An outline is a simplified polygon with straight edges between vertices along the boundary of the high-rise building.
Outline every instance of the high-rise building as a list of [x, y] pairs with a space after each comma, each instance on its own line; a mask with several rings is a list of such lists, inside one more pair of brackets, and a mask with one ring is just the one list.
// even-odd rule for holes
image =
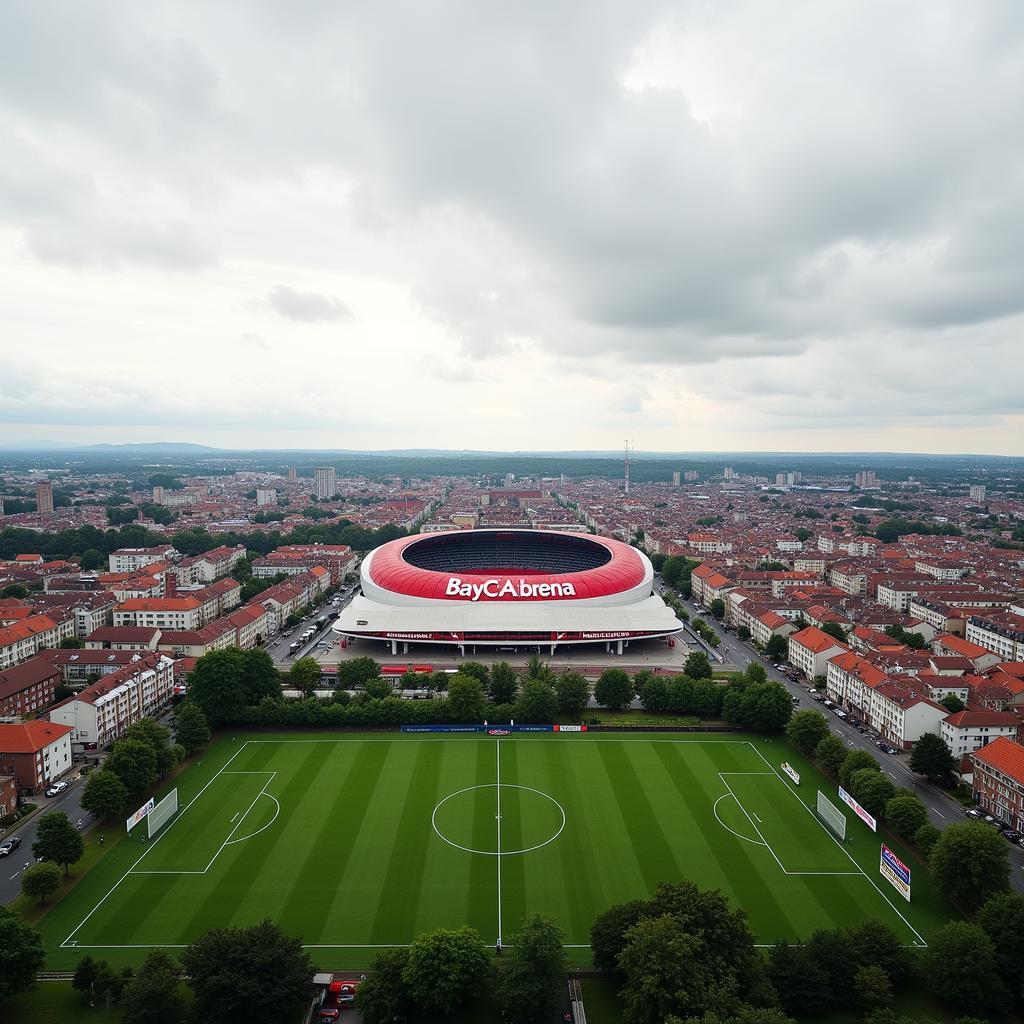
[[41, 481], [36, 484], [36, 496], [37, 512], [44, 514], [48, 514], [54, 512], [53, 493], [53, 489], [51, 481]]
[[681, 479], [681, 474], [678, 470], [673, 472], [672, 477], [672, 485], [679, 488]]
[[334, 467], [315, 468], [315, 493], [317, 498], [321, 499], [334, 497], [337, 493], [336, 476], [336, 472]]
[[683, 478], [685, 482], [696, 482], [699, 478], [699, 472], [695, 470], [685, 471]]
[[865, 470], [855, 474], [855, 486], [864, 489], [873, 489], [879, 486], [875, 471], [869, 470]]
[[274, 488], [256, 488], [256, 502], [258, 507], [270, 505], [275, 505], [277, 501], [277, 490]]
[[152, 500], [154, 504], [161, 505], [164, 503], [165, 491], [164, 486], [160, 485], [154, 485], [152, 489]]
[[985, 502], [987, 490], [985, 485], [971, 485], [969, 491], [969, 495], [972, 500], [979, 502]]
[[504, 485], [506, 489], [511, 488], [513, 483], [515, 479], [515, 473], [506, 473], [504, 480]]
[[723, 475], [724, 479], [731, 480], [735, 478], [735, 472], [733, 467], [728, 466], [724, 468]]
[[287, 479], [289, 483], [295, 483], [297, 480], [297, 471], [295, 467], [289, 467], [287, 474]]

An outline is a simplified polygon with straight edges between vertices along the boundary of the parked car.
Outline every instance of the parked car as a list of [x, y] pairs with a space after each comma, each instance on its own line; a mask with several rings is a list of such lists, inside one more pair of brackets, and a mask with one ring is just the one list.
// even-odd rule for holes
[[1018, 844], [1020, 843], [1022, 836], [1021, 832], [1012, 828], [1008, 828], [1003, 831], [1004, 837], [1009, 841]]
[[15, 836], [7, 840], [2, 844], [0, 844], [0, 857], [4, 857], [8, 856], [21, 846], [22, 841], [21, 838]]
[[981, 819], [985, 816], [982, 811], [975, 807], [967, 808], [966, 815], [969, 817], [975, 819]]
[[50, 786], [46, 791], [46, 796], [50, 797], [54, 797], [65, 791], [68, 787], [68, 782], [57, 782]]

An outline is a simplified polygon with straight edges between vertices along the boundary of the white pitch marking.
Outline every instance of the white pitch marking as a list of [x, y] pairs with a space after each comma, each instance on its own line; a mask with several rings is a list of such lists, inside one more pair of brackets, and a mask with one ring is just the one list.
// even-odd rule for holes
[[502, 929], [501, 878], [501, 792], [500, 769], [500, 739], [496, 739], [496, 762], [497, 818], [497, 844], [496, 848], [497, 876], [497, 903], [498, 925], [498, 944], [501, 945]]
[[241, 812], [236, 812], [236, 814], [230, 820], [231, 823], [234, 823], [239, 816]]

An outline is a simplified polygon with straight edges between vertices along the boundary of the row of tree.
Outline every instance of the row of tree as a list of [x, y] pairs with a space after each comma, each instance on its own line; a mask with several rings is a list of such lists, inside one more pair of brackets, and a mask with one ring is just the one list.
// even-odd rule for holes
[[[913, 791], [897, 788], [875, 758], [865, 750], [849, 749], [840, 738], [830, 732], [825, 717], [814, 709], [794, 713], [786, 730], [788, 739], [805, 755], [813, 758], [824, 771], [839, 782], [866, 810], [919, 850], [929, 863], [931, 877], [941, 893], [971, 913], [987, 900], [1009, 890], [1010, 866], [1007, 843], [996, 830], [981, 822], [968, 821], [956, 823], [941, 831], [929, 821], [926, 807]], [[938, 736], [926, 732], [916, 743], [910, 757], [911, 770], [935, 780], [945, 779], [954, 769], [954, 758], [947, 744]]]

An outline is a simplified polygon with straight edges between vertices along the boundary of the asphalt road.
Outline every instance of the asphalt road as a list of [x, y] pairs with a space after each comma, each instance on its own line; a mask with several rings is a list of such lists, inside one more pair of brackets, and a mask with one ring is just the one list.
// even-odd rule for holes
[[3, 836], [5, 840], [14, 836], [21, 838], [22, 846], [8, 856], [0, 859], [0, 904], [6, 904], [21, 893], [21, 874], [25, 867], [34, 862], [31, 846], [36, 837], [36, 829], [42, 813], [56, 810], [65, 812], [74, 824], [81, 818], [87, 831], [93, 821], [92, 816], [82, 810], [80, 801], [85, 779], [76, 779], [68, 790], [54, 798], [40, 797], [32, 801], [40, 804], [40, 811], [24, 824]]
[[[727, 652], [730, 661], [743, 671], [752, 660], [760, 663], [765, 669], [770, 679], [782, 683], [792, 695], [800, 698], [799, 710], [812, 708], [822, 711], [828, 720], [830, 729], [852, 749], [864, 749], [878, 760], [897, 786], [911, 790], [922, 800], [933, 824], [941, 830], [953, 823], [966, 820], [962, 807], [955, 801], [911, 771], [908, 766], [908, 753], [890, 755], [879, 749], [870, 733], [862, 734], [851, 725], [835, 716], [808, 695], [809, 684], [794, 683], [761, 657], [733, 634], [717, 628], [722, 638], [721, 650]], [[1007, 842], [1012, 869], [1011, 884], [1016, 891], [1024, 892], [1024, 851], [1018, 846]]]
[[331, 629], [334, 620], [329, 621], [322, 629], [317, 631], [313, 638], [293, 655], [290, 654], [290, 645], [308, 626], [313, 624], [318, 617], [333, 611], [339, 611], [347, 605], [355, 593], [354, 589], [336, 606], [329, 600], [321, 605], [308, 616], [299, 627], [281, 634], [264, 648], [279, 669], [287, 670], [294, 661], [304, 656], [317, 653], [317, 643], [324, 639], [331, 640], [334, 636]]

